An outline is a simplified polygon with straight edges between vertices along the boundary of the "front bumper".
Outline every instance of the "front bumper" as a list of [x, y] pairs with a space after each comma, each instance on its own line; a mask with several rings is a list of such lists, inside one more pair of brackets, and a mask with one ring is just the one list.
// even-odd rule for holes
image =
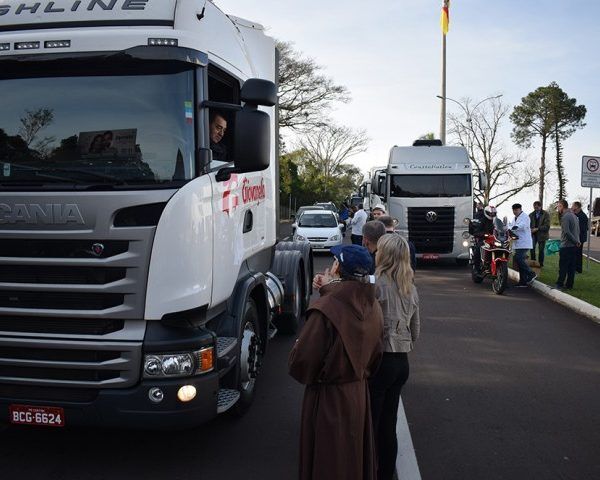
[[337, 246], [342, 244], [342, 240], [337, 240], [337, 241], [315, 242], [308, 242], [311, 244], [311, 248], [315, 251], [329, 251], [332, 247]]
[[[84, 426], [145, 429], [179, 429], [192, 428], [208, 421], [217, 415], [217, 400], [219, 385], [218, 372], [212, 372], [201, 376], [155, 381], [144, 380], [135, 387], [127, 389], [103, 389], [90, 393], [91, 399], [73, 401], [76, 396], [80, 396], [80, 389], [52, 389], [56, 399], [51, 401], [33, 398], [41, 398], [36, 389], [0, 384], [0, 423], [9, 423], [9, 405], [26, 405], [64, 408], [65, 426]], [[197, 394], [193, 400], [185, 403], [178, 400], [177, 395], [179, 388], [184, 385], [196, 386]], [[148, 392], [151, 387], [160, 387], [164, 393], [164, 400], [159, 403], [154, 403], [149, 399]], [[12, 398], [5, 395], [12, 393]]]

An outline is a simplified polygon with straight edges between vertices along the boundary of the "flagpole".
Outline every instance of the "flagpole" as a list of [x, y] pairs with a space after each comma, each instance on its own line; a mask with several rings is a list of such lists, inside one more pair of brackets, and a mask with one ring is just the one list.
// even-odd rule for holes
[[440, 127], [440, 138], [442, 145], [446, 145], [446, 36], [442, 31], [442, 74], [441, 97]]

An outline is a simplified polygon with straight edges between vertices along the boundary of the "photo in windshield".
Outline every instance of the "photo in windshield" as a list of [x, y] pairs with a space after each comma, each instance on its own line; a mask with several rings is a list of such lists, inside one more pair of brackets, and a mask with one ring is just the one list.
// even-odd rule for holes
[[189, 120], [189, 104], [194, 94], [194, 73], [190, 70], [167, 74], [98, 76], [66, 76], [8, 79], [0, 80], [0, 85], [12, 94], [3, 97], [0, 113], [0, 182], [1, 186], [51, 184], [70, 186], [92, 184], [145, 186], [163, 185], [188, 180], [193, 177], [194, 125]]
[[393, 197], [414, 198], [425, 197], [466, 197], [471, 196], [471, 175], [459, 174], [433, 174], [429, 175], [391, 175], [390, 196]]
[[298, 227], [323, 228], [325, 227], [330, 228], [337, 227], [337, 222], [333, 215], [329, 213], [325, 214], [309, 213], [305, 213], [301, 215]]

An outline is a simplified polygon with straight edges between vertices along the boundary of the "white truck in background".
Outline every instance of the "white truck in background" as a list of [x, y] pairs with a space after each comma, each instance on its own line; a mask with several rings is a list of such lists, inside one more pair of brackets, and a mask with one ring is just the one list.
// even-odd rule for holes
[[385, 202], [384, 195], [381, 195], [381, 190], [384, 188], [386, 167], [375, 167], [370, 169], [365, 181], [361, 184], [360, 193], [363, 199], [363, 206], [366, 212], [370, 212], [375, 206], [385, 206]]
[[[312, 254], [308, 243], [278, 242], [277, 55], [274, 41], [255, 23], [227, 15], [208, 0], [58, 0], [38, 2], [3, 2], [0, 6], [0, 87], [3, 92], [0, 114], [0, 422], [45, 426], [91, 425], [170, 429], [196, 426], [230, 409], [242, 414], [251, 404], [268, 341], [276, 330], [294, 332], [311, 296]], [[228, 126], [218, 149], [220, 158], [214, 158], [208, 119], [218, 113]]]
[[442, 146], [439, 140], [426, 141], [421, 139], [412, 146], [402, 147], [395, 146], [391, 149], [384, 184], [378, 187], [375, 192], [385, 197], [388, 214], [399, 221], [397, 230], [415, 245], [417, 257], [425, 260], [454, 259], [459, 263], [466, 264], [469, 260], [469, 234], [463, 222], [465, 218], [471, 218], [473, 214], [473, 175], [471, 163], [466, 150], [462, 147]]

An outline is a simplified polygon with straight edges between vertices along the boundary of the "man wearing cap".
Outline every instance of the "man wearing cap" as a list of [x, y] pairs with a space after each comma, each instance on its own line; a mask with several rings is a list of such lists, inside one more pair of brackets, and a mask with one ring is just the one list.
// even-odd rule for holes
[[514, 257], [519, 269], [519, 282], [517, 286], [525, 287], [531, 284], [536, 279], [536, 274], [530, 269], [526, 259], [528, 251], [533, 247], [529, 216], [523, 212], [521, 204], [515, 202], [512, 207], [514, 219], [509, 222], [509, 227], [518, 237], [512, 244], [513, 247]]
[[335, 258], [333, 265], [321, 279], [320, 298], [307, 310], [307, 320], [289, 358], [289, 373], [298, 381], [306, 386], [302, 411], [300, 449], [300, 480], [340, 479], [349, 480], [373, 480], [377, 478], [375, 448], [370, 409], [370, 400], [367, 380], [378, 367], [382, 354], [383, 314], [376, 297], [375, 285], [369, 283], [369, 273], [374, 266], [367, 248], [355, 245], [344, 245], [331, 248]]

